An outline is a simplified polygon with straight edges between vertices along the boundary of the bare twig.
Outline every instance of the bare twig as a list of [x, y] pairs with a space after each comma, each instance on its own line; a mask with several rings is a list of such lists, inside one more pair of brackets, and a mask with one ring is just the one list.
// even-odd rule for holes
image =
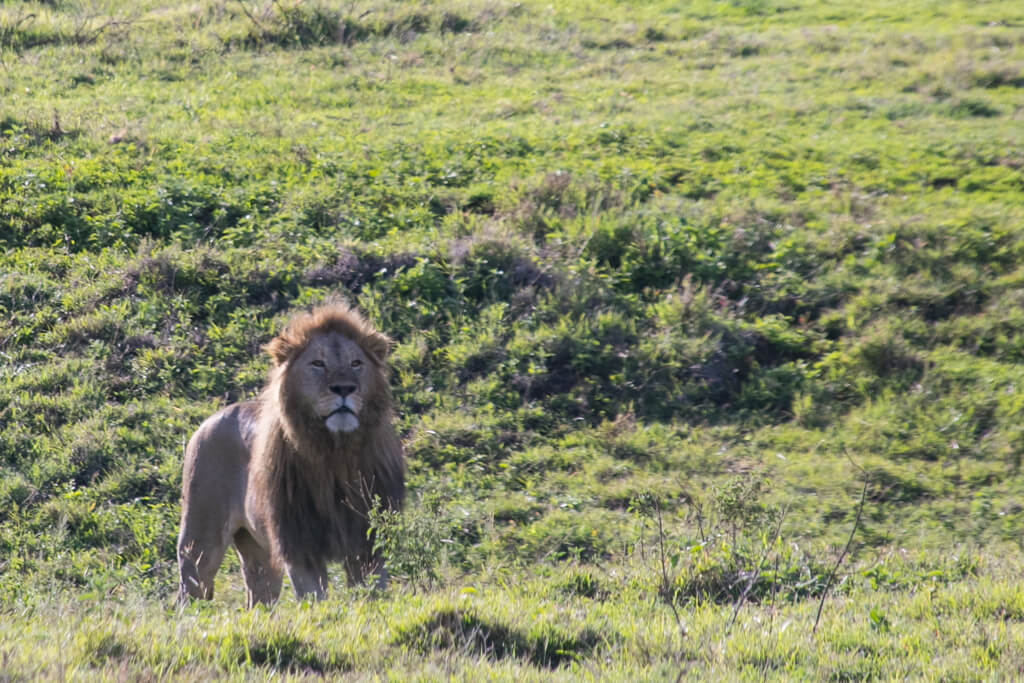
[[645, 539], [646, 517], [641, 517], [640, 536], [640, 546], [641, 562], [646, 564]]
[[260, 32], [261, 39], [267, 32], [265, 28], [262, 24], [250, 11], [243, 0], [238, 0], [238, 3], [243, 12]]
[[26, 15], [22, 15], [23, 10], [19, 10], [19, 15], [9, 26], [5, 27], [0, 26], [0, 64], [6, 71], [8, 68], [4, 55], [8, 47], [17, 52], [17, 34], [23, 24], [33, 21], [36, 17], [36, 13], [30, 13]]
[[766, 544], [756, 569], [751, 576], [742, 594], [737, 600], [730, 620], [726, 628], [726, 634], [730, 631], [736, 620], [739, 612], [746, 600], [754, 584], [760, 577], [764, 563], [771, 549], [775, 544], [780, 535], [781, 527], [789, 509], [788, 504], [781, 513], [772, 538], [770, 542]]
[[686, 498], [686, 502], [694, 512], [698, 526], [698, 530], [701, 538], [701, 543], [707, 543], [707, 538], [704, 527], [704, 522], [703, 509], [701, 504], [693, 500], [689, 494]]
[[93, 20], [99, 18], [99, 15], [91, 14], [81, 16], [78, 20], [70, 38], [75, 45], [90, 45], [96, 42], [102, 34], [109, 29], [120, 28], [129, 28], [142, 21], [137, 16], [125, 19], [109, 18], [98, 26], [89, 27]]
[[844, 453], [853, 465], [864, 474], [864, 483], [856, 515], [854, 524], [849, 537], [845, 546], [830, 574], [822, 594], [817, 611], [816, 618], [812, 630], [812, 638], [816, 635], [825, 601], [839, 568], [850, 548], [856, 532], [858, 528], [865, 502], [869, 482], [866, 470], [855, 462], [844, 448]]
[[26, 15], [21, 15], [13, 22], [5, 33], [9, 31], [11, 35], [20, 30], [23, 24], [30, 22], [36, 19], [36, 13], [30, 13]]
[[687, 634], [687, 630], [682, 620], [675, 603], [675, 593], [672, 589], [668, 573], [665, 550], [666, 541], [663, 526], [662, 514], [658, 498], [654, 496], [653, 501], [657, 520], [659, 539], [658, 545], [659, 551], [662, 574], [662, 580], [661, 593], [668, 603], [672, 612], [680, 633], [681, 638], [685, 638]]
[[0, 38], [7, 38], [15, 35], [22, 27], [22, 25], [32, 21], [36, 19], [36, 13], [21, 14], [23, 10], [19, 10], [19, 15], [9, 26], [3, 27], [0, 31]]
[[768, 636], [771, 637], [774, 629], [774, 622], [776, 598], [778, 586], [778, 576], [779, 556], [775, 555], [774, 572], [774, 579], [772, 585], [772, 589], [770, 605], [770, 616]]
[[[668, 603], [678, 628], [680, 637], [680, 647], [687, 636], [688, 632], [683, 622], [675, 603], [675, 592], [672, 588], [668, 573], [668, 569], [665, 550], [666, 540], [663, 524], [662, 514], [658, 497], [652, 497], [656, 516], [658, 531], [658, 545], [662, 574], [661, 581], [660, 594]], [[680, 667], [675, 683], [681, 681], [685, 672], [685, 667]], [[681, 653], [678, 661], [681, 661]]]
[[52, 119], [52, 126], [49, 134], [52, 139], [58, 139], [64, 136], [65, 132], [62, 128], [60, 124], [58, 112], [54, 108]]
[[[769, 620], [767, 636], [769, 640], [774, 636], [774, 622], [777, 591], [778, 587], [779, 556], [777, 553], [774, 558], [774, 572], [769, 609]], [[761, 680], [767, 680], [768, 672], [771, 665], [771, 660], [766, 657], [760, 667], [761, 676]]]
[[294, 9], [290, 10], [286, 8], [281, 4], [279, 0], [272, 0], [273, 5], [277, 8], [279, 13], [286, 21], [291, 22], [292, 18], [292, 13]]

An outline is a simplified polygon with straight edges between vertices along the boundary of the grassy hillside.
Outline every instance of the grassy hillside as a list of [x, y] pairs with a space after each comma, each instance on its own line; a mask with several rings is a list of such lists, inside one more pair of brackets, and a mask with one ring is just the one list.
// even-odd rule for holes
[[[1024, 672], [1024, 476], [1024, 7], [1018, 2], [695, 0], [691, 2], [281, 2], [58, 0], [0, 3], [0, 672], [15, 679], [312, 676], [539, 679], [721, 679], [1011, 678]], [[206, 414], [259, 391], [268, 364], [259, 349], [294, 312], [336, 295], [352, 300], [397, 341], [392, 375], [410, 471], [407, 513], [379, 520], [394, 581], [382, 597], [347, 588], [336, 570], [329, 601], [246, 612], [236, 559], [226, 561], [213, 603], [174, 609], [181, 447]]]

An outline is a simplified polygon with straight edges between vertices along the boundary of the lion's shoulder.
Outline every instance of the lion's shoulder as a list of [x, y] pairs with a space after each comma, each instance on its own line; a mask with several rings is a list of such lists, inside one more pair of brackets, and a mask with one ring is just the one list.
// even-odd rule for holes
[[219, 410], [204, 420], [193, 435], [191, 441], [198, 444], [213, 441], [232, 442], [232, 444], [250, 448], [256, 433], [259, 429], [258, 424], [262, 409], [262, 403], [258, 401], [247, 401], [229, 405]]

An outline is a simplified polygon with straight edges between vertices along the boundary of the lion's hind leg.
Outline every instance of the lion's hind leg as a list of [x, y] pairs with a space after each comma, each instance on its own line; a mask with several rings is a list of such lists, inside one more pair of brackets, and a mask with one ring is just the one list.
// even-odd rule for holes
[[188, 533], [186, 527], [179, 538], [177, 551], [180, 575], [179, 592], [179, 603], [186, 603], [189, 597], [209, 600], [213, 598], [214, 586], [214, 578], [226, 551], [226, 542], [220, 539], [199, 539]]
[[247, 595], [247, 608], [252, 608], [259, 603], [270, 605], [276, 601], [280, 594], [282, 583], [282, 572], [273, 565], [269, 552], [257, 543], [251, 534], [246, 529], [240, 529], [234, 536], [234, 543], [241, 562]]

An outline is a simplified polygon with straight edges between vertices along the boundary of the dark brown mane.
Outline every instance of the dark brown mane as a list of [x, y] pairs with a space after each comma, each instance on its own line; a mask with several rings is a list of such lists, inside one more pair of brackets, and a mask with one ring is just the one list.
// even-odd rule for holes
[[[270, 523], [268, 533], [277, 561], [316, 567], [330, 561], [344, 561], [350, 576], [373, 564], [372, 540], [367, 538], [369, 511], [376, 501], [392, 510], [400, 508], [404, 493], [404, 468], [400, 444], [392, 426], [392, 400], [386, 376], [386, 359], [391, 340], [377, 331], [357, 311], [343, 304], [323, 307], [297, 317], [265, 347], [275, 363], [263, 393], [260, 426], [254, 450], [258, 493], [264, 499]], [[337, 331], [360, 345], [373, 362], [375, 376], [369, 384], [360, 428], [351, 433], [333, 434], [325, 429], [321, 420], [300, 413], [287, 392], [288, 361], [298, 355], [315, 335]]]
[[405, 469], [401, 442], [393, 424], [393, 401], [388, 382], [387, 356], [391, 342], [348, 304], [334, 303], [295, 316], [284, 330], [264, 347], [274, 362], [259, 400], [231, 404], [205, 419], [187, 442], [182, 467], [182, 518], [177, 544], [180, 602], [213, 598], [214, 579], [229, 544], [238, 551], [248, 606], [273, 603], [279, 596], [286, 571], [298, 598], [325, 597], [329, 580], [327, 564], [342, 561], [351, 583], [373, 578], [378, 588], [386, 585], [387, 573], [379, 553], [375, 552], [369, 518], [374, 505], [397, 511], [403, 503]]

